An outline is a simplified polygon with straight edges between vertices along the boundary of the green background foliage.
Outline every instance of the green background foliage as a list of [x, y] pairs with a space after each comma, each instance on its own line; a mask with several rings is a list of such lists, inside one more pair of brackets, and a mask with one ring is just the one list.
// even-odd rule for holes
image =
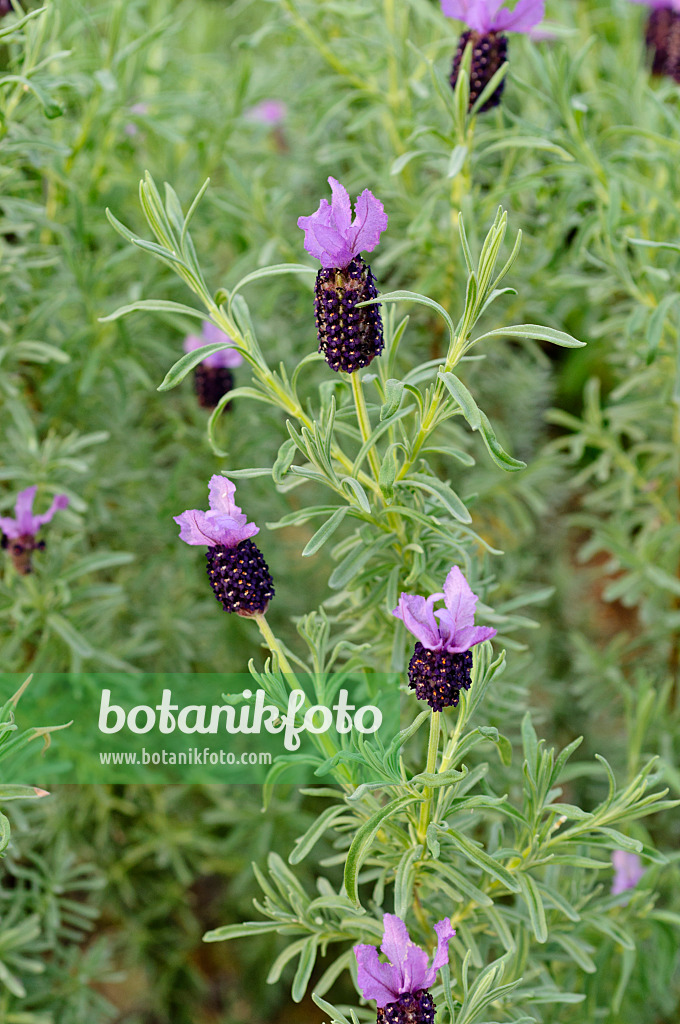
[[[223, 614], [206, 585], [201, 552], [177, 543], [173, 514], [204, 504], [211, 473], [231, 475], [277, 584], [268, 619], [284, 658], [315, 671], [322, 696], [330, 669], [372, 673], [389, 670], [405, 691], [403, 759], [368, 745], [336, 755], [336, 787], [268, 786], [265, 792], [231, 787], [55, 787], [46, 799], [0, 787], [0, 1020], [13, 1024], [163, 1024], [371, 1020], [352, 982], [352, 941], [379, 942], [382, 910], [397, 910], [426, 947], [434, 921], [451, 914], [457, 930], [450, 966], [435, 993], [441, 1021], [674, 1024], [678, 1011], [678, 817], [667, 800], [678, 795], [680, 325], [678, 308], [680, 97], [675, 82], [650, 79], [643, 44], [645, 11], [622, 0], [547, 0], [556, 38], [539, 42], [512, 35], [504, 103], [486, 115], [468, 116], [463, 83], [454, 97], [447, 80], [459, 28], [429, 0], [191, 0], [54, 0], [0, 21], [0, 353], [2, 514], [9, 514], [18, 491], [37, 482], [41, 511], [54, 493], [67, 492], [71, 505], [48, 525], [32, 576], [19, 577], [6, 558], [0, 583], [0, 649], [3, 671], [246, 672], [251, 659], [263, 685], [280, 697], [286, 685], [251, 621]], [[269, 264], [311, 265], [295, 222], [327, 195], [329, 173], [355, 194], [367, 187], [385, 203], [390, 225], [370, 260], [385, 301], [387, 352], [362, 374], [369, 443], [352, 388], [316, 356], [310, 273], [264, 274]], [[400, 592], [431, 593], [454, 562], [463, 566], [480, 597], [479, 620], [499, 629], [493, 652], [477, 648], [474, 688], [445, 718], [439, 760], [427, 759], [426, 716], [403, 685], [411, 644], [391, 613]], [[209, 425], [186, 379], [170, 390], [157, 391], [197, 322], [181, 309], [207, 306], [243, 343], [252, 359], [235, 371], [239, 391]], [[646, 876], [633, 893], [611, 897], [610, 850], [642, 850]], [[58, 722], [29, 722], [2, 693], [0, 769], [17, 741]], [[185, 273], [148, 242], [179, 251], [183, 218], [208, 177], [210, 182], [192, 215]], [[248, 119], [247, 110], [269, 96], [286, 101], [287, 119], [275, 128]], [[380, 787], [355, 789], [351, 758], [385, 766]], [[129, 245], [106, 220], [106, 209], [145, 245]], [[496, 295], [492, 279], [509, 261], [519, 230], [522, 244]], [[151, 300], [157, 307], [112, 319], [111, 312]]]

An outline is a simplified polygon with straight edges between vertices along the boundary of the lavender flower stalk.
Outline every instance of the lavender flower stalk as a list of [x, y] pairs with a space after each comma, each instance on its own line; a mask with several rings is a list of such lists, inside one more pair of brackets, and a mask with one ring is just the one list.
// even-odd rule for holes
[[38, 487], [34, 485], [20, 492], [17, 497], [15, 505], [15, 518], [6, 516], [0, 517], [0, 528], [3, 534], [2, 543], [3, 548], [7, 548], [17, 571], [24, 576], [32, 571], [31, 557], [33, 550], [43, 550], [45, 546], [44, 540], [37, 541], [36, 536], [41, 527], [51, 521], [56, 512], [67, 507], [70, 499], [64, 494], [56, 494], [48, 511], [39, 515], [33, 515], [33, 505]]
[[405, 924], [397, 915], [385, 914], [383, 918], [384, 931], [381, 949], [390, 962], [385, 964], [379, 960], [377, 947], [370, 945], [356, 945], [354, 950], [358, 965], [357, 980], [363, 997], [377, 1002], [377, 1024], [434, 1024], [436, 1006], [429, 991], [435, 981], [438, 970], [449, 962], [448, 943], [455, 933], [448, 918], [439, 921], [434, 927], [439, 942], [431, 964], [428, 968], [428, 957], [425, 951], [412, 942]]
[[[234, 388], [234, 380], [231, 370], [242, 363], [243, 357], [235, 348], [226, 348], [207, 356], [194, 370], [194, 385], [199, 404], [205, 408], [215, 408], [222, 397]], [[215, 325], [208, 321], [203, 321], [201, 336], [189, 335], [184, 339], [183, 348], [186, 353], [198, 350], [207, 345], [221, 343], [233, 345], [233, 340]]]
[[[472, 43], [472, 59], [470, 75], [469, 110], [473, 106], [493, 77], [506, 61], [508, 40], [505, 31], [527, 32], [539, 23], [544, 15], [544, 0], [520, 0], [513, 10], [503, 9], [504, 0], [441, 0], [442, 10], [445, 16], [458, 19], [470, 27], [461, 35], [454, 58], [450, 80], [451, 85], [455, 90], [463, 57], [467, 44]], [[481, 107], [481, 112], [487, 111], [500, 103], [505, 83], [504, 79]]]
[[645, 34], [645, 42], [652, 61], [652, 73], [656, 75], [666, 75], [680, 83], [680, 0], [632, 0], [632, 2], [641, 3], [650, 8]]
[[259, 527], [247, 521], [247, 517], [234, 502], [235, 485], [225, 477], [214, 474], [209, 483], [209, 511], [188, 510], [173, 518], [180, 527], [179, 538], [189, 545], [207, 545], [207, 573], [216, 598], [227, 612], [234, 612], [245, 617], [262, 616], [275, 592], [272, 579], [261, 551], [250, 539], [259, 532]]
[[[417, 640], [408, 671], [410, 687], [415, 690], [417, 698], [426, 701], [434, 711], [457, 706], [461, 689], [469, 689], [471, 683], [472, 647], [496, 635], [496, 629], [474, 626], [475, 609], [478, 597], [474, 594], [458, 566], [453, 566], [446, 577], [443, 593], [436, 593], [426, 597], [402, 593], [397, 608], [391, 613], [401, 619]], [[434, 611], [433, 604], [443, 598], [446, 606]]]
[[310, 216], [298, 218], [298, 225], [305, 233], [304, 246], [309, 254], [320, 260], [322, 268], [317, 275], [315, 290], [315, 312], [319, 346], [332, 370], [353, 373], [370, 363], [384, 348], [382, 319], [377, 304], [357, 308], [359, 303], [377, 298], [377, 290], [371, 269], [359, 255], [361, 251], [372, 251], [377, 245], [381, 234], [386, 228], [388, 219], [382, 203], [367, 189], [358, 196], [353, 220], [350, 198], [345, 188], [331, 176], [332, 204], [322, 199], [318, 210]]

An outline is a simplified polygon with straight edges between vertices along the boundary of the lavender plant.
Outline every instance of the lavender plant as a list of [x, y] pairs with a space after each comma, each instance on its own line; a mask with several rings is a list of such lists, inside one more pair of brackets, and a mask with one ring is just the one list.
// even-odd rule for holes
[[[500, 790], [483, 779], [489, 767], [484, 757], [469, 768], [477, 745], [492, 742], [507, 763], [512, 745], [488, 721], [486, 710], [504, 665], [504, 655], [492, 661], [488, 638], [497, 631], [471, 625], [476, 599], [452, 558], [471, 564], [486, 545], [471, 529], [472, 517], [451, 484], [434, 473], [427, 456], [440, 451], [463, 465], [467, 460], [438, 438], [443, 425], [457, 415], [481, 433], [491, 457], [505, 470], [521, 468], [499, 445], [491, 424], [455, 371], [475, 343], [501, 334], [547, 339], [572, 348], [580, 343], [556, 329], [525, 325], [474, 331], [489, 306], [506, 292], [498, 287], [518, 256], [519, 242], [497, 272], [507, 219], [500, 211], [475, 262], [461, 221], [460, 238], [468, 273], [467, 300], [456, 325], [444, 308], [424, 295], [403, 290], [361, 297], [365, 306], [418, 301], [436, 310], [447, 326], [450, 344], [445, 358], [400, 372], [397, 348], [407, 326], [388, 317], [384, 353], [367, 381], [352, 363], [348, 377], [321, 384], [315, 403], [302, 375], [317, 354], [307, 355], [295, 371], [270, 369], [241, 290], [251, 281], [285, 273], [303, 274], [304, 265], [265, 267], [213, 297], [202, 275], [188, 229], [196, 200], [185, 218], [169, 185], [164, 204], [150, 176], [141, 183], [142, 206], [156, 242], [150, 244], [110, 217], [123, 237], [173, 265], [221, 329], [228, 333], [253, 370], [253, 386], [236, 389], [222, 399], [210, 420], [209, 436], [218, 456], [227, 456], [216, 444], [217, 419], [226, 403], [254, 397], [286, 412], [290, 438], [282, 444], [273, 469], [228, 469], [231, 477], [267, 474], [284, 492], [307, 480], [331, 490], [336, 503], [296, 510], [283, 523], [323, 518], [301, 555], [313, 555], [352, 517], [361, 523], [331, 549], [333, 602], [301, 621], [299, 629], [312, 657], [306, 661], [263, 630], [274, 661], [255, 677], [283, 711], [282, 684], [294, 685], [297, 665], [312, 676], [317, 700], [328, 697], [330, 667], [377, 668], [388, 656], [397, 683], [405, 667], [403, 634], [386, 628], [402, 584], [431, 587], [448, 561], [445, 591], [426, 599], [402, 594], [397, 612], [419, 639], [409, 672], [418, 697], [429, 701], [433, 710], [417, 715], [388, 752], [365, 743], [319, 756], [319, 768], [334, 768], [344, 787], [289, 855], [291, 866], [304, 859], [323, 835], [328, 835], [344, 868], [343, 886], [318, 878], [316, 899], [302, 888], [277, 853], [269, 856], [269, 879], [262, 875], [265, 920], [211, 931], [209, 942], [271, 929], [293, 938], [269, 971], [275, 981], [289, 960], [298, 959], [291, 993], [296, 1001], [305, 995], [317, 956], [331, 944], [369, 940], [380, 932], [374, 913], [387, 903], [401, 920], [412, 914], [422, 930], [445, 898], [457, 931], [453, 945], [462, 968], [433, 992], [453, 1021], [471, 1021], [491, 1002], [515, 1019], [538, 1001], [575, 1003], [574, 967], [591, 970], [589, 928], [601, 928], [630, 945], [623, 905], [596, 883], [597, 872], [611, 869], [610, 859], [596, 856], [602, 849], [641, 852], [660, 864], [665, 858], [618, 827], [669, 805], [662, 791], [646, 793], [653, 760], [620, 792], [609, 767], [610, 793], [591, 813], [558, 800], [565, 767], [578, 739], [558, 755], [543, 748], [527, 715], [522, 723], [524, 770], [501, 772]], [[306, 244], [314, 250], [321, 241], [333, 265], [357, 258], [356, 247], [338, 248], [349, 225], [349, 200], [340, 221], [322, 204], [323, 221], [301, 224], [316, 233]], [[333, 1021], [357, 1020], [353, 1010], [334, 1007], [323, 998], [343, 970], [355, 968], [351, 949], [341, 949], [316, 984], [315, 999]], [[219, 547], [234, 510], [213, 502], [211, 513], [186, 513], [177, 521]], [[352, 319], [354, 302], [337, 310], [342, 327], [333, 342], [333, 367], [371, 327]], [[412, 999], [378, 1011], [378, 1020], [432, 1020], [431, 1003]], [[343, 770], [360, 761], [380, 768], [381, 782], [357, 786]], [[202, 317], [204, 311], [151, 299], [128, 305], [110, 317], [152, 307]], [[414, 763], [407, 744], [428, 719], [430, 726], [426, 765]], [[175, 387], [201, 357], [190, 352], [169, 371], [160, 389]], [[319, 347], [326, 356], [332, 311], [324, 295]], [[443, 595], [447, 602], [435, 621], [432, 603]], [[441, 709], [460, 701], [458, 712], [448, 720]], [[374, 384], [374, 402], [366, 402], [365, 384]], [[326, 654], [331, 637], [337, 642], [331, 660]], [[343, 278], [337, 300], [346, 303]], [[470, 964], [480, 973], [470, 985]], [[480, 643], [473, 663], [469, 649]], [[410, 988], [395, 994], [417, 996]]]
[[[444, 365], [448, 324], [434, 306], [412, 302], [404, 328], [392, 303], [381, 304], [385, 350], [368, 368], [378, 381], [332, 374], [314, 350], [311, 292], [284, 272], [243, 286], [272, 372], [310, 355], [295, 382], [309, 428], [277, 403], [233, 396], [211, 422], [212, 437], [262, 540], [277, 592], [267, 612], [272, 643], [294, 674], [324, 647], [325, 667], [394, 666], [393, 686], [405, 685], [413, 645], [392, 615], [401, 594], [433, 594], [457, 564], [482, 596], [478, 622], [493, 624], [510, 663], [461, 730], [488, 730], [463, 763], [487, 770], [471, 796], [507, 795], [519, 807], [518, 727], [530, 702], [534, 725], [561, 748], [585, 730], [585, 760], [564, 767], [565, 801], [591, 810], [607, 798], [607, 779], [590, 754], [607, 753], [625, 790], [655, 753], [657, 784], [677, 786], [677, 718], [672, 709], [675, 608], [675, 265], [677, 166], [677, 87], [669, 73], [650, 83], [645, 57], [645, 12], [623, 3], [550, 4], [557, 38], [539, 43], [518, 32], [492, 90], [470, 106], [467, 52], [452, 93], [447, 82], [459, 29], [431, 2], [318, 4], [308, 0], [238, 4], [56, 0], [17, 29], [21, 10], [3, 19], [3, 71], [0, 223], [4, 423], [3, 510], [9, 515], [18, 492], [38, 482], [41, 498], [68, 491], [72, 506], [54, 521], [32, 577], [5, 576], [2, 605], [5, 664], [15, 668], [93, 665], [108, 653], [134, 667], [215, 669], [226, 657], [262, 664], [249, 617], [222, 615], [194, 558], [177, 539], [171, 516], [202, 501], [217, 459], [202, 442], [204, 418], [187, 386], [154, 398], [153, 389], [190, 328], [186, 315], [170, 307], [136, 322], [96, 323], [100, 310], [148, 296], [179, 299], [172, 266], [116, 252], [100, 213], [105, 204], [133, 222], [129, 182], [142, 166], [181, 182], [186, 195], [213, 178], [190, 226], [206, 280], [233, 284], [268, 263], [300, 260], [294, 220], [316, 206], [332, 173], [355, 194], [368, 184], [391, 218], [370, 263], [384, 289], [412, 289], [461, 314], [469, 278], [457, 227], [461, 212], [469, 250], [477, 255], [499, 204], [524, 231], [519, 294], [506, 293], [476, 331], [532, 320], [589, 340], [589, 348], [563, 356], [526, 339], [496, 335], [453, 370], [488, 418], [500, 446], [528, 468], [507, 474], [484, 455], [483, 436], [458, 414], [438, 424], [403, 479], [449, 480], [474, 522], [458, 523], [429, 491], [397, 482], [393, 490], [408, 514], [400, 566], [393, 538], [328, 599], [331, 544], [338, 564], [380, 536], [325, 480], [296, 473], [317, 469], [295, 444], [290, 470], [271, 486], [286, 416], [303, 440], [335, 398], [331, 443], [353, 458], [363, 444], [351, 386], [363, 393], [371, 431], [383, 424], [384, 360], [393, 356], [387, 379], [404, 383], [400, 411], [424, 398], [425, 364]], [[314, 807], [344, 809], [336, 796], [296, 796], [286, 811], [260, 818], [245, 795], [205, 812], [204, 795], [124, 792], [31, 801], [19, 848], [27, 852], [41, 820], [72, 845], [98, 831], [86, 854], [122, 882], [120, 907], [110, 898], [104, 915], [127, 935], [133, 983], [143, 963], [156, 990], [153, 1008], [128, 1012], [181, 1021], [198, 1018], [197, 965], [186, 936], [246, 914], [233, 892], [198, 925], [181, 899], [193, 871], [241, 872], [248, 847], [259, 863], [292, 847], [291, 823], [305, 832]], [[530, 941], [521, 896], [493, 887], [495, 921], [471, 909], [471, 936], [450, 953], [456, 999], [484, 968], [460, 962], [469, 947], [479, 964], [494, 963], [503, 924], [517, 943], [513, 971], [542, 971], [587, 999], [558, 1007], [504, 995], [482, 1018], [544, 1013], [550, 1020], [675, 1021], [676, 873], [653, 865], [591, 924], [597, 900], [577, 909], [574, 923], [545, 901], [550, 943]], [[351, 831], [375, 810], [362, 803], [362, 815], [329, 830], [289, 877], [272, 861], [275, 895], [297, 922], [299, 892], [329, 901], [322, 877], [337, 891]], [[364, 901], [377, 871], [388, 883], [364, 916], [364, 935], [330, 932], [353, 972], [350, 942], [378, 943], [394, 887], [383, 847], [371, 847], [360, 892]], [[361, 463], [361, 485], [378, 522], [387, 517], [370, 462], [406, 464], [416, 412], [389, 426]], [[283, 918], [236, 953], [253, 970], [316, 933]], [[601, 868], [533, 866], [526, 872], [540, 884], [557, 871], [557, 891], [578, 905], [596, 873], [607, 879], [608, 850], [591, 847]], [[75, 1014], [76, 993], [57, 998], [58, 972], [49, 968], [40, 1005], [25, 974], [26, 998], [1, 1005], [0, 1013]], [[444, 912], [440, 893], [400, 905], [413, 935], [427, 947]], [[472, 807], [451, 826], [495, 855], [501, 813]], [[677, 826], [669, 813], [622, 830], [649, 846], [677, 849]], [[403, 751], [406, 778], [425, 765], [424, 722]], [[489, 879], [446, 847], [438, 863], [485, 885]], [[299, 553], [338, 511], [327, 547], [299, 562]], [[493, 758], [493, 728], [511, 741], [515, 763], [509, 767]], [[544, 450], [543, 410], [560, 405], [556, 443]], [[440, 870], [429, 851], [399, 874], [417, 879]], [[333, 999], [356, 1010], [358, 992], [337, 976]], [[451, 727], [477, 687], [477, 668], [457, 707], [441, 712]], [[212, 946], [213, 978], [231, 961], [233, 947]], [[573, 496], [564, 497], [564, 451], [575, 459]], [[228, 1022], [258, 1019], [253, 1006], [227, 1008]], [[303, 519], [267, 538], [266, 524], [297, 514]], [[526, 652], [527, 608], [543, 623]], [[156, 916], [131, 898], [136, 887], [152, 893]], [[504, 82], [503, 104], [477, 117], [499, 83]], [[34, 883], [38, 887], [63, 876], [52, 861]], [[90, 969], [74, 946], [66, 973]], [[446, 970], [433, 996], [446, 1017]], [[243, 466], [265, 469], [260, 477], [238, 478]], [[72, 582], [68, 574], [84, 561], [92, 568]], [[178, 927], [167, 931], [162, 915], [169, 906]], [[297, 611], [300, 634], [290, 633], [289, 610]], [[397, 772], [374, 799], [383, 806]], [[298, 961], [295, 951], [282, 970], [288, 980]], [[660, 883], [662, 898], [652, 910], [650, 891]], [[488, 658], [487, 645], [475, 646], [473, 661]], [[416, 696], [403, 690], [410, 717]]]

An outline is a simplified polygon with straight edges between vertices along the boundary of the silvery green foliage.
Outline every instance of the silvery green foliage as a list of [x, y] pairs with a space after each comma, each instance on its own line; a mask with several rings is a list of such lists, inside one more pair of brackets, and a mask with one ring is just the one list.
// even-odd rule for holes
[[[355, 969], [351, 943], [379, 941], [381, 909], [389, 907], [424, 928], [447, 912], [457, 930], [451, 971], [435, 994], [444, 1020], [472, 1023], [488, 1005], [505, 1020], [541, 1019], [541, 1005], [582, 1001], [577, 971], [596, 972], [592, 936], [605, 934], [625, 949], [635, 949], [634, 918], [655, 915], [650, 891], [642, 889], [629, 901], [611, 896], [599, 876], [610, 869], [609, 850], [642, 851], [653, 864], [666, 858], [621, 829], [651, 812], [673, 806], [660, 791], [647, 792], [655, 773], [653, 759], [621, 790], [604, 758], [599, 758], [609, 781], [609, 793], [590, 813], [561, 799], [577, 739], [558, 754], [539, 741], [528, 713], [522, 723], [523, 759], [512, 764], [512, 744], [488, 719], [497, 692], [503, 685], [504, 654], [492, 661], [488, 643], [475, 656], [473, 685], [456, 712], [443, 716], [418, 713], [412, 697], [407, 706], [411, 723], [387, 751], [369, 740], [336, 752], [320, 745], [320, 766], [333, 769], [341, 786], [319, 793], [332, 801], [290, 852], [287, 865], [278, 852], [269, 855], [267, 875], [257, 869], [265, 900], [256, 904], [265, 919], [211, 931], [209, 942], [275, 930], [289, 941], [268, 974], [271, 982], [294, 960], [292, 998], [304, 997], [318, 956], [341, 944], [314, 988], [318, 1004], [335, 1021], [344, 1022], [354, 1010], [334, 1007], [323, 998], [343, 971]], [[115, 227], [133, 244], [174, 266], [217, 325], [231, 336], [252, 368], [253, 382], [227, 394], [211, 418], [208, 437], [219, 456], [218, 421], [225, 404], [250, 399], [280, 408], [286, 415], [289, 438], [282, 442], [274, 466], [225, 470], [230, 477], [268, 476], [283, 493], [311, 484], [330, 493], [332, 504], [307, 505], [270, 526], [315, 520], [315, 530], [299, 555], [308, 557], [330, 542], [332, 600], [299, 624], [311, 655], [294, 661], [313, 676], [318, 700], [324, 698], [328, 671], [346, 666], [379, 667], [389, 658], [397, 683], [405, 664], [404, 635], [388, 616], [401, 589], [429, 592], [452, 561], [468, 563], [485, 547], [458, 492], [470, 457], [460, 445], [461, 424], [479, 434], [493, 462], [510, 472], [523, 466], [501, 447], [491, 424], [464, 382], [465, 359], [473, 346], [500, 335], [549, 340], [571, 348], [580, 343], [556, 329], [521, 324], [481, 330], [475, 327], [483, 312], [506, 293], [500, 286], [519, 254], [519, 239], [501, 262], [507, 216], [500, 210], [477, 257], [472, 252], [460, 217], [460, 242], [468, 277], [465, 303], [455, 323], [445, 308], [423, 294], [402, 290], [380, 294], [379, 300], [388, 310], [385, 355], [362, 379], [322, 379], [316, 397], [306, 381], [317, 353], [309, 353], [297, 367], [270, 367], [242, 292], [249, 283], [271, 276], [308, 273], [305, 265], [279, 265], [253, 272], [231, 289], [210, 293], [188, 230], [201, 191], [185, 216], [173, 190], [166, 185], [165, 203], [148, 174], [140, 188], [143, 210], [156, 241], [145, 241], [109, 215]], [[388, 307], [406, 302], [428, 305], [444, 320], [449, 344], [444, 358], [409, 367], [407, 319], [398, 320]], [[315, 893], [301, 886], [294, 870], [322, 838], [335, 850], [324, 866], [344, 865], [341, 886], [320, 875]], [[202, 318], [204, 309], [148, 298], [117, 310], [110, 318], [148, 309]], [[275, 658], [263, 673], [251, 669], [272, 700], [285, 707], [285, 684]], [[175, 387], [201, 358], [192, 352], [171, 367], [160, 390]], [[361, 761], [382, 779], [356, 787], [352, 770]], [[417, 738], [428, 719], [431, 725], [425, 771]], [[445, 455], [448, 474], [444, 479], [431, 466], [436, 456]], [[502, 767], [491, 772], [487, 754], [496, 746]], [[485, 619], [503, 627], [512, 620], [485, 610]], [[440, 750], [439, 717], [446, 722]]]

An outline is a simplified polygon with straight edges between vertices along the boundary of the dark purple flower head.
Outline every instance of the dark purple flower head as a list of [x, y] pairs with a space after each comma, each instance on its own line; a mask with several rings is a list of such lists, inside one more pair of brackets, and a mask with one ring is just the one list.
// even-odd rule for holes
[[223, 546], [228, 548], [235, 547], [241, 542], [254, 536], [260, 531], [254, 523], [247, 523], [247, 517], [234, 502], [235, 485], [225, 477], [220, 475], [212, 475], [209, 485], [209, 511], [188, 510], [173, 518], [181, 527], [179, 536], [181, 540], [191, 545]]
[[475, 32], [485, 35], [494, 32], [504, 32], [511, 31], [527, 33], [544, 18], [544, 0], [520, 0], [511, 11], [503, 6], [506, 0], [440, 0], [444, 15], [464, 22]]
[[[466, 652], [472, 647], [497, 635], [494, 628], [474, 626], [475, 608], [478, 598], [472, 591], [460, 569], [454, 565], [446, 577], [443, 593], [435, 593], [426, 598], [419, 595], [401, 594], [399, 604], [392, 614], [401, 619], [409, 630], [427, 650], [454, 653]], [[433, 604], [443, 598], [446, 607], [433, 611]]]
[[266, 99], [246, 110], [244, 116], [246, 120], [258, 123], [272, 125], [279, 125], [286, 119], [287, 113], [287, 105], [282, 101], [275, 99]]
[[35, 537], [40, 528], [51, 520], [56, 512], [66, 508], [69, 503], [69, 498], [64, 494], [59, 494], [55, 496], [49, 509], [44, 513], [35, 516], [32, 511], [34, 501], [37, 491], [37, 486], [32, 486], [22, 491], [18, 494], [15, 506], [15, 518], [4, 516], [0, 518], [0, 529], [10, 539], [16, 539], [30, 537]]
[[329, 177], [332, 194], [332, 204], [323, 198], [318, 209], [313, 215], [298, 218], [298, 226], [305, 232], [304, 247], [309, 254], [320, 260], [322, 267], [326, 269], [344, 269], [363, 251], [372, 251], [378, 244], [381, 232], [386, 229], [388, 220], [382, 203], [366, 188], [358, 197], [355, 206], [356, 214], [352, 221], [352, 208], [348, 192], [336, 179]]
[[680, 0], [630, 0], [630, 2], [641, 4], [655, 10], [669, 9], [680, 13]]
[[[193, 352], [207, 345], [222, 343], [233, 346], [233, 341], [228, 335], [215, 325], [208, 321], [202, 321], [202, 336], [189, 335], [184, 339], [183, 348], [185, 353]], [[240, 365], [244, 358], [235, 348], [226, 348], [207, 356], [201, 364], [209, 368], [233, 368]]]
[[434, 984], [438, 970], [449, 962], [448, 943], [455, 934], [449, 919], [445, 918], [434, 926], [438, 939], [438, 944], [431, 966], [428, 966], [428, 954], [411, 940], [405, 924], [397, 915], [385, 914], [383, 918], [384, 931], [381, 949], [390, 962], [386, 963], [380, 961], [377, 948], [371, 945], [358, 945], [354, 947], [358, 968], [358, 984], [364, 998], [376, 1001], [379, 1009], [397, 1001], [404, 994], [414, 994], [428, 989]]
[[207, 572], [213, 592], [226, 611], [244, 616], [263, 614], [275, 592], [271, 575], [262, 553], [250, 538], [260, 531], [254, 523], [248, 523], [246, 516], [234, 502], [235, 485], [225, 477], [213, 474], [209, 484], [209, 511], [188, 510], [173, 519], [180, 525], [180, 539], [191, 545], [207, 545]]
[[615, 872], [611, 890], [612, 895], [618, 895], [636, 886], [644, 874], [645, 870], [637, 854], [615, 849], [610, 856]]

